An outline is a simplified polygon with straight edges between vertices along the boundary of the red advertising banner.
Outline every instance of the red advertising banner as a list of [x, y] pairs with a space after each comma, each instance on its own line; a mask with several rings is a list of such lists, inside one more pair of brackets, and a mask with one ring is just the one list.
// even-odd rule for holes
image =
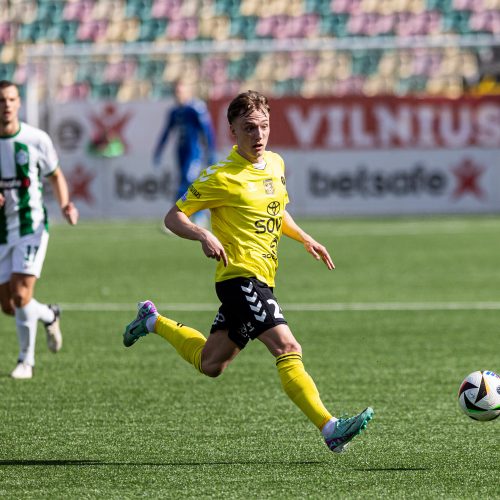
[[[352, 97], [335, 98], [331, 97], [313, 98], [290, 97], [271, 101], [271, 128], [270, 149], [284, 148], [317, 150], [426, 149], [453, 149], [470, 147], [491, 148], [500, 148], [500, 96], [466, 97], [454, 100], [442, 98]], [[229, 100], [211, 102], [210, 106], [217, 130], [217, 136], [221, 144], [231, 143], [226, 116]]]

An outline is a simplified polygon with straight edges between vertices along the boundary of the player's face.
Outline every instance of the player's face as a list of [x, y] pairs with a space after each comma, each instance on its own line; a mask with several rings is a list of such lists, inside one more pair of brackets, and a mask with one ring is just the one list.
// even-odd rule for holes
[[15, 86], [11, 86], [0, 89], [0, 127], [2, 130], [14, 126], [17, 128], [18, 124], [18, 114], [20, 107], [20, 99], [18, 91]]
[[175, 95], [176, 99], [179, 104], [184, 104], [188, 102], [192, 97], [193, 95], [192, 86], [187, 84], [188, 83], [178, 83], [175, 88]]
[[237, 117], [230, 126], [231, 132], [235, 138], [239, 154], [252, 163], [257, 163], [262, 161], [269, 137], [270, 129], [270, 122], [268, 112], [261, 110], [255, 110], [246, 115]]

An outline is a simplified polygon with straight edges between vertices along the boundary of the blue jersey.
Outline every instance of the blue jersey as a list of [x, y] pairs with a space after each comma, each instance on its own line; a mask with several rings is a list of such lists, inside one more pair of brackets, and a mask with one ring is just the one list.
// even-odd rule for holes
[[168, 114], [166, 123], [155, 150], [155, 158], [159, 158], [171, 132], [176, 129], [178, 136], [178, 140], [176, 150], [181, 171], [187, 169], [194, 160], [200, 162], [206, 149], [205, 166], [215, 163], [215, 145], [213, 128], [206, 104], [202, 100], [194, 99], [184, 104], [179, 104], [172, 108]]

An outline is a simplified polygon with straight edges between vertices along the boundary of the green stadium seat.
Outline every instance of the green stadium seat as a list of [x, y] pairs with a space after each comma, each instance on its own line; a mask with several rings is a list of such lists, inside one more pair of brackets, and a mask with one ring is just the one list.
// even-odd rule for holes
[[7, 80], [12, 81], [16, 67], [16, 63], [9, 63], [7, 64], [0, 64], [0, 80]]
[[144, 21], [141, 25], [138, 41], [148, 42], [149, 41], [153, 41], [161, 35], [165, 33], [167, 26], [167, 20], [161, 19], [152, 18]]
[[47, 32], [47, 39], [50, 41], [60, 41], [67, 45], [77, 43], [77, 32], [79, 23], [75, 21], [63, 21], [55, 24], [50, 27]]
[[427, 0], [426, 5], [426, 10], [435, 10], [443, 12], [448, 12], [452, 10], [452, 6], [453, 0]]
[[303, 84], [303, 80], [299, 78], [295, 78], [291, 79], [288, 79], [275, 82], [273, 89], [273, 93], [275, 96], [290, 95], [300, 95], [302, 88]]
[[260, 56], [256, 53], [244, 55], [237, 59], [229, 59], [227, 70], [228, 80], [239, 80], [243, 81], [249, 79], [253, 74]]
[[322, 16], [327, 16], [332, 13], [331, 8], [331, 0], [305, 0], [305, 12], [310, 13], [316, 13]]
[[18, 33], [17, 40], [23, 42], [33, 42], [33, 43], [47, 40], [47, 33], [50, 27], [49, 23], [45, 21], [39, 21], [37, 20], [29, 24], [22, 25]]
[[348, 14], [329, 14], [331, 15], [321, 17], [320, 28], [320, 34], [327, 36], [333, 36], [339, 38], [345, 37], [349, 35], [347, 27], [349, 16]]
[[140, 56], [138, 60], [137, 76], [141, 79], [145, 79], [154, 81], [163, 79], [162, 78], [166, 63], [165, 58], [159, 59], [154, 59], [149, 56]]
[[160, 100], [166, 98], [172, 97], [174, 94], [174, 84], [167, 82], [156, 82], [152, 85], [151, 94], [151, 98]]
[[352, 59], [352, 69], [353, 75], [367, 76], [373, 73], [378, 65], [379, 59], [372, 53], [375, 51], [363, 50], [358, 50], [353, 52]]
[[240, 8], [240, 4], [241, 4], [240, 0], [216, 0], [214, 8], [216, 15], [226, 15], [233, 18], [241, 17]]
[[426, 87], [427, 78], [423, 76], [419, 75], [414, 75], [410, 77], [398, 80], [396, 84], [395, 93], [400, 95], [415, 94], [419, 94], [424, 92]]
[[105, 68], [107, 64], [106, 61], [96, 60], [89, 58], [81, 61], [78, 67], [78, 71], [76, 77], [76, 82], [89, 82], [91, 86], [98, 85], [102, 83]]
[[119, 83], [112, 82], [114, 83], [109, 83], [93, 84], [91, 88], [91, 97], [94, 98], [104, 100], [113, 100], [116, 98], [120, 85]]
[[231, 19], [230, 32], [230, 37], [234, 38], [238, 38], [246, 40], [252, 40], [256, 38], [256, 32], [257, 16], [239, 16]]
[[125, 16], [129, 18], [132, 17], [138, 17], [143, 21], [151, 19], [151, 8], [154, 0], [128, 0], [126, 5], [125, 12]]
[[51, 23], [56, 23], [62, 19], [62, 14], [64, 7], [64, 2], [54, 1], [48, 1], [44, 2], [39, 2], [38, 6], [37, 15], [37, 20], [41, 21], [45, 21]]
[[443, 15], [442, 28], [445, 33], [451, 32], [461, 34], [467, 34], [472, 33], [469, 24], [470, 12], [466, 11], [452, 11]]

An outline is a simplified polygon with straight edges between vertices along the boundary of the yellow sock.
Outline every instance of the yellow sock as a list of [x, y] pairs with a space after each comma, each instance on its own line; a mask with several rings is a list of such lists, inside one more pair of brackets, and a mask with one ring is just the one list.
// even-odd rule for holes
[[293, 352], [281, 355], [276, 358], [276, 364], [284, 391], [289, 397], [302, 411], [317, 428], [321, 429], [332, 417], [321, 401], [319, 393], [313, 380], [305, 370], [300, 353]]
[[154, 327], [154, 332], [164, 338], [174, 347], [181, 357], [194, 366], [199, 371], [203, 373], [201, 365], [201, 360], [202, 350], [206, 342], [206, 338], [201, 333], [194, 329], [160, 315], [158, 317]]

